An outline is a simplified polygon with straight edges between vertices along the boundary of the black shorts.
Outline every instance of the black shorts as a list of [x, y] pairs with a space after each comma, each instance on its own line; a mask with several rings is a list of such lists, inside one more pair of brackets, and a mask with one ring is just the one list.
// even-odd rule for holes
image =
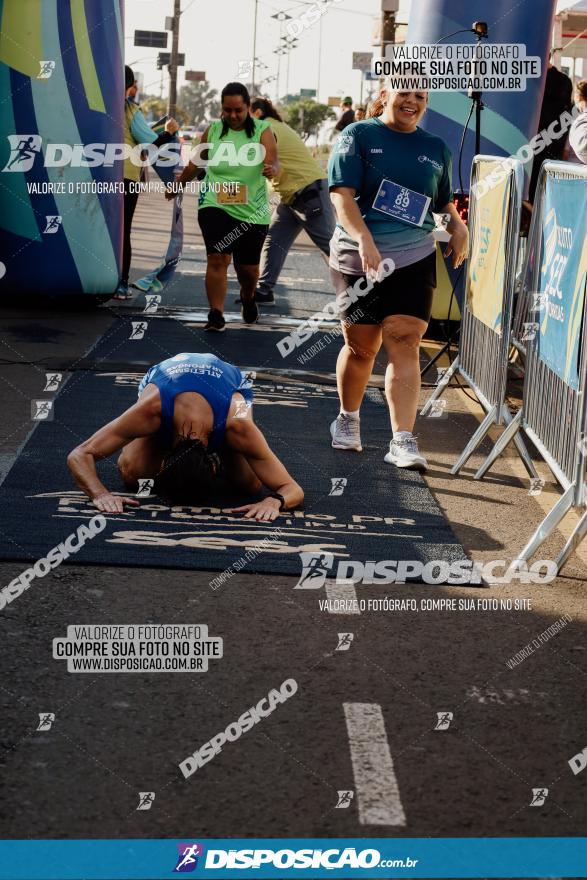
[[[341, 311], [341, 317], [348, 319], [350, 323], [374, 325], [381, 324], [385, 318], [391, 315], [404, 315], [416, 317], [426, 322], [430, 320], [434, 290], [436, 286], [436, 251], [416, 263], [395, 270], [380, 282], [376, 282], [371, 290]], [[353, 287], [359, 280], [364, 287], [365, 276], [349, 275], [331, 268], [331, 277], [338, 295], [348, 287]]]
[[204, 240], [207, 254], [232, 254], [235, 264], [250, 265], [259, 265], [261, 252], [268, 229], [268, 225], [253, 224], [234, 218], [223, 209], [214, 207], [205, 207], [198, 212], [198, 220]]

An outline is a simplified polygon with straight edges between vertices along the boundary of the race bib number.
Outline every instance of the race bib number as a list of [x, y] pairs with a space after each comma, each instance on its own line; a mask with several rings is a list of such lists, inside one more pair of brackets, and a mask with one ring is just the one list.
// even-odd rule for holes
[[216, 194], [217, 198], [217, 203], [222, 205], [233, 204], [247, 204], [248, 199], [247, 194], [247, 186], [239, 183], [229, 183], [225, 189], [224, 184], [220, 191]]
[[395, 219], [417, 226], [422, 226], [431, 201], [429, 197], [386, 179], [384, 179], [381, 183], [373, 204], [373, 208]]

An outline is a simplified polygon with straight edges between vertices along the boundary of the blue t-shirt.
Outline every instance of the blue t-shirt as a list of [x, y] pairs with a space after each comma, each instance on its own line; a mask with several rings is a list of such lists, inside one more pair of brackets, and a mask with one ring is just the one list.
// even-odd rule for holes
[[[412, 247], [430, 236], [435, 226], [432, 212], [438, 212], [453, 198], [451, 182], [452, 168], [451, 153], [442, 139], [419, 128], [411, 133], [404, 133], [391, 129], [380, 118], [372, 118], [349, 125], [336, 141], [329, 163], [329, 186], [355, 188], [356, 198], [364, 220], [381, 252], [390, 253], [405, 246]], [[383, 178], [432, 198], [422, 226], [415, 226], [386, 215], [372, 206]], [[338, 223], [337, 238], [342, 244], [357, 245]]]
[[173, 418], [175, 397], [182, 392], [196, 392], [202, 395], [212, 407], [214, 420], [212, 434], [209, 441], [210, 450], [219, 449], [223, 444], [227, 418], [233, 394], [237, 392], [242, 394], [248, 406], [252, 404], [253, 396], [251, 380], [235, 366], [223, 361], [213, 354], [181, 353], [150, 368], [141, 381], [139, 387], [139, 396], [148, 383], [155, 384], [159, 389], [161, 401], [161, 424], [160, 431], [167, 440], [171, 440], [173, 433]]

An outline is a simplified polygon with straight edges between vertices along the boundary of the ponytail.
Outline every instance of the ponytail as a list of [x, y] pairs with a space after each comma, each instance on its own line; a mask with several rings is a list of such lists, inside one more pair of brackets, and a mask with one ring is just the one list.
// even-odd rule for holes
[[384, 110], [385, 105], [381, 98], [377, 96], [373, 101], [369, 103], [366, 113], [366, 118], [372, 118], [381, 116]]

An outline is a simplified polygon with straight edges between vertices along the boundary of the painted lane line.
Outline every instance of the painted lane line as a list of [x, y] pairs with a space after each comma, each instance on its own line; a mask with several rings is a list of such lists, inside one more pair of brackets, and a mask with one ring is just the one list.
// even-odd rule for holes
[[351, 759], [357, 796], [360, 823], [364, 825], [377, 825], [402, 826], [407, 824], [386, 733], [381, 705], [370, 703], [343, 703], [350, 746]]

